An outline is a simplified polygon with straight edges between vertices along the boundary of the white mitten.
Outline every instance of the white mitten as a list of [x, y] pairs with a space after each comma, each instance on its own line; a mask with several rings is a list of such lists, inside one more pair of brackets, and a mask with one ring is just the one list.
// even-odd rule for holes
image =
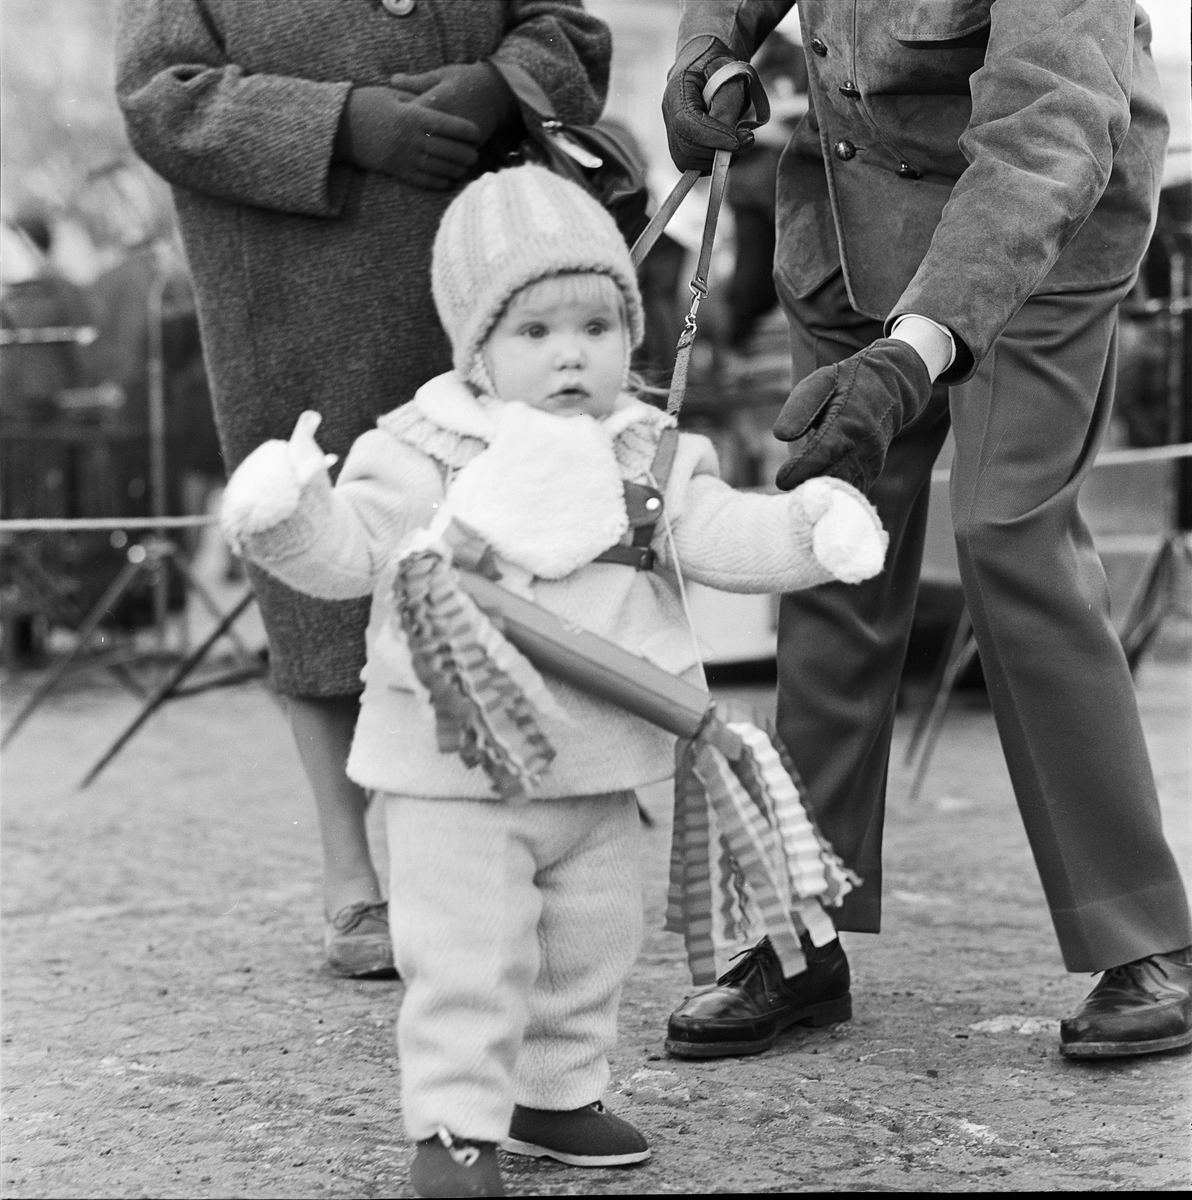
[[297, 511], [302, 487], [319, 472], [336, 461], [336, 455], [323, 455], [314, 438], [314, 433], [321, 421], [320, 414], [308, 411], [300, 416], [289, 441], [271, 440], [264, 443], [243, 460], [230, 479], [224, 493], [220, 516], [221, 526], [229, 542], [238, 549], [247, 537], [264, 532], [292, 516]]
[[872, 504], [854, 487], [836, 478], [823, 477], [810, 480], [799, 486], [791, 495], [799, 497], [808, 519], [813, 523], [812, 547], [816, 560], [838, 580], [847, 583], [858, 583], [879, 573], [883, 566], [888, 537]]

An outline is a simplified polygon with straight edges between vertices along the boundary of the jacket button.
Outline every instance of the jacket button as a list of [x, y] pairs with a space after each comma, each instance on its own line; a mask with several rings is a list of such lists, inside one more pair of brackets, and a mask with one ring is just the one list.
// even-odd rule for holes
[[841, 95], [853, 99], [860, 99], [861, 93], [854, 83], [850, 80], [845, 82], [838, 90]]
[[382, 5], [389, 14], [396, 17], [401, 17], [406, 16], [413, 12], [416, 6], [416, 0], [382, 0]]
[[897, 174], [902, 178], [915, 180], [921, 178], [921, 173], [909, 164], [904, 162], [897, 168]]
[[846, 139], [842, 139], [834, 144], [833, 151], [836, 157], [842, 161], [848, 161], [855, 157], [856, 153], [856, 147], [852, 142]]
[[813, 53], [820, 57], [826, 56], [828, 52], [827, 44], [821, 39], [817, 37], [813, 37], [810, 43], [810, 47]]

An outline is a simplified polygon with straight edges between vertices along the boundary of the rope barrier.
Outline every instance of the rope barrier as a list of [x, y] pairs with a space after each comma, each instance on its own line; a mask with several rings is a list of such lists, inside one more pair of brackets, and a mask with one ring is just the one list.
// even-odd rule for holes
[[178, 529], [203, 527], [216, 524], [219, 517], [212, 515], [136, 518], [35, 518], [0, 520], [0, 533], [45, 532], [86, 532]]
[[[1168, 461], [1192, 457], [1192, 442], [1185, 442], [1154, 447], [1113, 449], [1100, 452], [1094, 461], [1094, 467], [1117, 466], [1144, 463]], [[947, 467], [934, 469], [931, 474], [931, 482], [945, 482], [950, 479], [951, 469]]]
[[[0, 520], [0, 533], [49, 532], [92, 532], [179, 529], [211, 526], [219, 522], [216, 515], [196, 515], [194, 516], [131, 518], [33, 518]], [[1094, 466], [1098, 467], [1169, 461], [1192, 457], [1192, 441], [1155, 447], [1114, 449], [1103, 451], [1095, 458]], [[946, 482], [950, 477], [950, 468], [936, 468], [931, 475], [932, 482]]]

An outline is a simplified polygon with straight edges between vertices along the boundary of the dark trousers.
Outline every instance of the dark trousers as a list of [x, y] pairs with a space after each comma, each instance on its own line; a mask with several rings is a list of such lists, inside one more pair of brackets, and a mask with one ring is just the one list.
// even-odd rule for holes
[[[1163, 836], [1156, 792], [1127, 663], [1110, 620], [1106, 578], [1076, 500], [1109, 421], [1116, 354], [1116, 306], [1127, 288], [1033, 297], [1015, 317], [972, 379], [951, 389], [937, 388], [927, 410], [893, 441], [883, 473], [870, 494], [891, 537], [883, 574], [859, 586], [832, 584], [782, 598], [778, 658], [778, 728], [808, 786], [810, 804], [825, 835], [865, 880], [837, 917], [841, 929], [877, 933], [881, 914], [881, 854], [886, 780], [897, 688], [907, 645], [921, 566], [932, 467], [951, 423], [956, 445], [950, 492], [962, 584], [1004, 753], [1066, 965], [1070, 971], [1091, 972], [1192, 943], [1187, 899], [1173, 856]], [[881, 325], [852, 311], [839, 273], [805, 300], [779, 292], [790, 321], [795, 379], [851, 355], [881, 335]]]

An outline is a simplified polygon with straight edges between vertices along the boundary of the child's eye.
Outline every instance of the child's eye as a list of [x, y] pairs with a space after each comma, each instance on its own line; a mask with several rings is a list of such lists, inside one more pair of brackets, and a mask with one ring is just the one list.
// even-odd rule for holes
[[602, 335], [608, 331], [609, 326], [606, 321], [597, 319], [590, 322], [587, 327], [587, 331], [589, 335], [594, 337]]
[[533, 323], [523, 328], [523, 334], [528, 337], [537, 340], [541, 339], [547, 336], [548, 330], [544, 323]]

